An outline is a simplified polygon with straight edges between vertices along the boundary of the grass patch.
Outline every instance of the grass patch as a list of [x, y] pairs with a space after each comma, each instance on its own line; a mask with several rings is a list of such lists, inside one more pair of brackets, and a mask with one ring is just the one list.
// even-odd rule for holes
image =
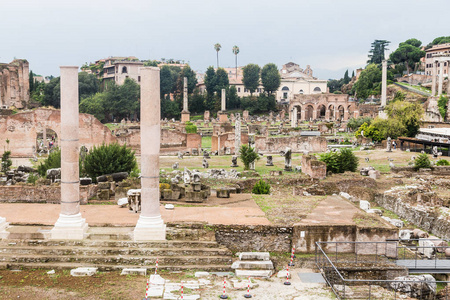
[[212, 144], [212, 137], [210, 136], [203, 136], [202, 138], [202, 142], [201, 144], [202, 148], [211, 148]]
[[374, 214], [370, 214], [359, 212], [353, 216], [353, 220], [358, 226], [367, 227], [385, 227], [385, 226], [378, 217], [377, 218]]

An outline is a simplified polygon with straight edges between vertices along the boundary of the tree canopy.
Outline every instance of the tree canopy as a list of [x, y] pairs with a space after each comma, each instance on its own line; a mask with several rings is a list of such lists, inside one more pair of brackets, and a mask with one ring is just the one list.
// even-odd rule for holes
[[277, 91], [281, 83], [281, 77], [279, 73], [276, 65], [272, 63], [268, 63], [262, 68], [261, 73], [261, 81], [265, 91], [269, 94], [273, 94], [272, 93]]
[[261, 71], [260, 67], [256, 64], [247, 64], [243, 69], [243, 83], [246, 89], [248, 89], [252, 95], [258, 87], [259, 86], [260, 72]]
[[400, 43], [398, 48], [390, 54], [390, 60], [395, 64], [403, 64], [406, 68], [409, 74], [410, 73], [410, 69], [414, 69], [421, 58], [425, 56], [425, 51], [422, 51], [420, 47], [422, 42], [416, 39], [408, 39], [407, 41]]
[[369, 64], [381, 64], [381, 63], [385, 58], [385, 50], [390, 50], [386, 47], [390, 44], [390, 41], [384, 40], [375, 40], [371, 45], [371, 49], [369, 52], [369, 56], [368, 54], [369, 60], [366, 62]]

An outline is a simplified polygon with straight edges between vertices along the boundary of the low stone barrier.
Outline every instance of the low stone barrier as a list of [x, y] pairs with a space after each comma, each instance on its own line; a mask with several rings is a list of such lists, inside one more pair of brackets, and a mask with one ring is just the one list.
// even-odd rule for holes
[[[58, 185], [39, 185], [35, 186], [23, 185], [13, 185], [9, 186], [0, 186], [0, 203], [50, 203], [59, 204], [61, 199], [61, 187]], [[86, 186], [80, 186], [80, 198], [81, 204], [87, 204], [89, 198], [93, 197], [96, 193], [97, 189], [95, 185], [90, 185]]]

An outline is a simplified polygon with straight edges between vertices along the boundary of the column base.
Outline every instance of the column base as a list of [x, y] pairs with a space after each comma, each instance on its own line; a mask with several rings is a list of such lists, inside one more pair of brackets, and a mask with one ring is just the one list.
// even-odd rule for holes
[[10, 233], [5, 229], [8, 227], [9, 223], [6, 222], [6, 218], [0, 217], [0, 240], [3, 239], [7, 239]]
[[380, 110], [378, 114], [378, 117], [382, 119], [387, 119], [388, 117], [385, 111], [384, 110]]
[[218, 113], [219, 117], [219, 122], [224, 123], [225, 123], [229, 122], [228, 117], [226, 112], [222, 111]]
[[189, 122], [190, 120], [190, 113], [188, 112], [183, 111], [181, 114], [181, 121], [182, 123]]
[[155, 217], [146, 217], [141, 215], [137, 223], [133, 233], [133, 237], [134, 241], [149, 241], [162, 240], [166, 240], [166, 226], [162, 220], [161, 216]]
[[59, 218], [50, 232], [50, 239], [55, 240], [80, 240], [85, 238], [87, 234], [88, 225], [85, 221], [85, 219], [81, 218], [81, 213], [74, 215], [68, 215], [60, 214]]

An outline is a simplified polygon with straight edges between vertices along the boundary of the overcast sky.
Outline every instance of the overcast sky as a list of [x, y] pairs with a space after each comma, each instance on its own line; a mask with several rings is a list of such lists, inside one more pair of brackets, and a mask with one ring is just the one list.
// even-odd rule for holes
[[409, 38], [419, 38], [425, 45], [436, 37], [450, 35], [449, 0], [281, 0], [275, 1], [259, 0], [47, 0], [0, 0], [0, 62], [9, 62], [15, 58], [26, 58], [30, 63], [30, 68], [37, 74], [59, 76], [59, 65], [79, 65], [111, 56], [135, 56], [141, 59], [173, 58], [188, 61], [193, 69], [204, 72], [208, 66], [216, 64], [216, 53], [213, 46], [217, 42], [223, 46], [219, 54], [219, 64], [223, 67], [234, 66], [233, 45], [239, 46], [238, 65], [275, 63], [280, 67], [290, 60], [305, 68], [308, 63], [320, 79], [341, 78], [347, 68], [351, 70], [364, 66], [371, 43], [376, 39], [385, 39], [391, 41], [390, 52], [401, 42]]

